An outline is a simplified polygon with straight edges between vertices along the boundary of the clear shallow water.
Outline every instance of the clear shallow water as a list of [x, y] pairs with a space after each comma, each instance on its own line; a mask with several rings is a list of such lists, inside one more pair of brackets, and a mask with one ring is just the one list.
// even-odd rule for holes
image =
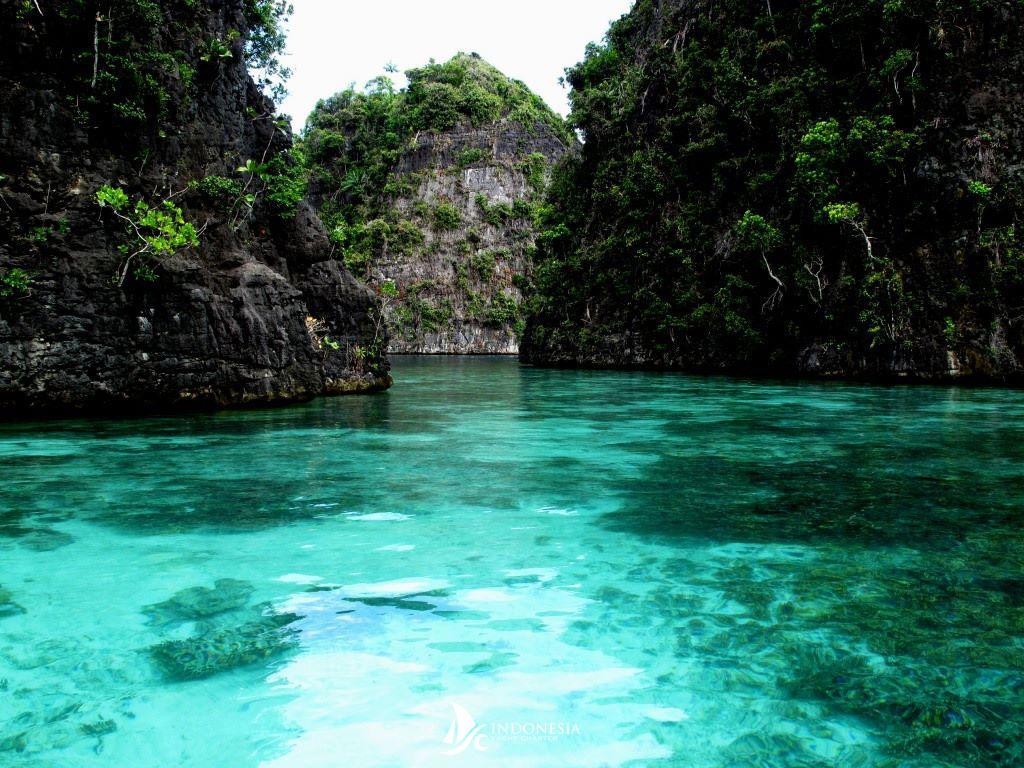
[[0, 764], [43, 766], [795, 766], [1010, 766], [1024, 762], [1024, 394], [1010, 391], [756, 383], [666, 375], [535, 371], [503, 359], [397, 359], [395, 389], [381, 396], [326, 400], [291, 409], [139, 421], [0, 426]]

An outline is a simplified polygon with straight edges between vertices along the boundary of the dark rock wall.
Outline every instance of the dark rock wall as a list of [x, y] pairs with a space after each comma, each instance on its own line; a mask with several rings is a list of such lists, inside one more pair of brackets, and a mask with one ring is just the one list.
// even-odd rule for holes
[[[939, 3], [748, 3], [732, 0], [637, 0], [631, 12], [613, 26], [606, 47], [596, 47], [570, 73], [574, 121], [587, 138], [580, 159], [566, 170], [553, 204], [566, 230], [537, 259], [538, 284], [520, 353], [524, 361], [545, 365], [652, 368], [822, 376], [1022, 381], [1024, 369], [1024, 5], [1003, 0]], [[749, 213], [772, 229], [760, 242], [739, 224]], [[850, 204], [855, 216], [825, 215], [831, 203]], [[835, 138], [817, 130], [834, 120]]]
[[[73, 3], [42, 3], [44, 15], [5, 3], [0, 12], [0, 277], [20, 268], [32, 278], [27, 288], [0, 297], [0, 415], [10, 418], [39, 413], [98, 411], [106, 413], [296, 401], [323, 394], [383, 389], [390, 384], [376, 297], [335, 262], [321, 223], [305, 202], [283, 216], [258, 196], [252, 211], [221, 211], [187, 189], [189, 182], [215, 175], [247, 181], [236, 169], [250, 158], [268, 162], [291, 147], [290, 129], [274, 122], [273, 106], [249, 77], [236, 30], [247, 30], [243, 0], [212, 0], [196, 3], [163, 3], [149, 37], [132, 40], [129, 47], [168, 52], [176, 66], [154, 75], [160, 108], [143, 120], [126, 120], [88, 85], [94, 30], [87, 24], [81, 35], [61, 13]], [[199, 245], [159, 260], [154, 282], [128, 277], [120, 287], [113, 277], [123, 258], [124, 226], [99, 209], [94, 193], [107, 183], [154, 204], [171, 197], [200, 231]], [[230, 40], [231, 53], [204, 61], [210, 40]], [[101, 55], [97, 67], [102, 77], [108, 63]], [[307, 318], [320, 321], [314, 333]]]

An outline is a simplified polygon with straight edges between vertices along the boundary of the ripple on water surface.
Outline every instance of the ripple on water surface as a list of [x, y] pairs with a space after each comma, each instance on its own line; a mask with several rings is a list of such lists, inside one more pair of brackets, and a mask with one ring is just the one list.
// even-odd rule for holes
[[395, 388], [386, 395], [318, 401], [298, 408], [126, 422], [72, 422], [0, 428], [0, 765], [444, 766], [599, 766], [1016, 766], [1024, 763], [1024, 542], [1024, 398], [1019, 392], [750, 382], [668, 375], [531, 370], [506, 359], [398, 359]]

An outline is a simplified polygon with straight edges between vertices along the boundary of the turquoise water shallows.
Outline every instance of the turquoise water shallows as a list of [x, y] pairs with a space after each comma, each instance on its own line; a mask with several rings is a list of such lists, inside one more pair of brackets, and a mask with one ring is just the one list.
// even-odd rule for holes
[[695, 766], [1009, 766], [1024, 762], [1024, 394], [1012, 391], [765, 383], [671, 375], [530, 370], [507, 359], [396, 359], [394, 390], [375, 397], [324, 400], [290, 409], [123, 422], [96, 421], [0, 426], [0, 765], [65, 766]]

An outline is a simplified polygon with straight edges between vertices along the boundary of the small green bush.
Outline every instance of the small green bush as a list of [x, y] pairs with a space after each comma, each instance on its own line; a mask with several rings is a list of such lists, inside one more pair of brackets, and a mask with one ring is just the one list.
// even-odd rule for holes
[[453, 204], [446, 202], [442, 202], [435, 206], [432, 217], [434, 229], [442, 232], [455, 230], [460, 226], [462, 219], [459, 209]]
[[470, 257], [470, 265], [475, 272], [484, 280], [490, 279], [493, 275], [496, 265], [495, 253], [491, 251], [483, 251]]
[[211, 175], [189, 183], [189, 189], [196, 193], [202, 202], [221, 212], [228, 212], [236, 201], [241, 198], [243, 191], [242, 185], [239, 181], [218, 175]]
[[500, 327], [512, 325], [519, 319], [519, 308], [515, 301], [512, 297], [505, 294], [499, 294], [493, 298], [484, 315], [484, 322], [489, 325]]
[[29, 273], [23, 269], [15, 267], [0, 275], [0, 298], [9, 298], [26, 295], [30, 292], [30, 287], [33, 281], [33, 279]]
[[491, 153], [481, 148], [468, 148], [458, 153], [456, 162], [458, 166], [464, 169], [480, 163], [486, 159], [491, 159]]

